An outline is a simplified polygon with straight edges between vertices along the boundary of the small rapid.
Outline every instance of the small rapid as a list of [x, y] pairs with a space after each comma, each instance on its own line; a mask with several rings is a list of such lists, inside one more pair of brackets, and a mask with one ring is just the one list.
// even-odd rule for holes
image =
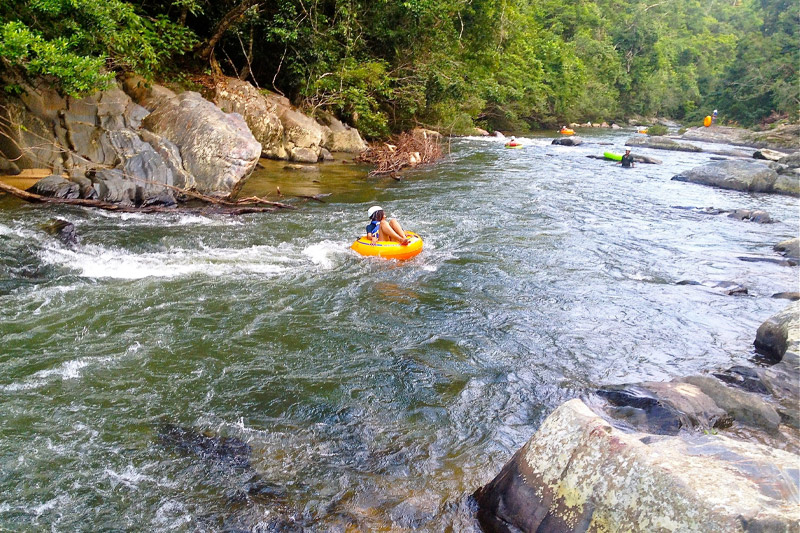
[[[629, 170], [588, 156], [621, 149], [629, 133], [591, 132], [579, 147], [552, 146], [552, 135], [518, 137], [524, 148], [507, 151], [502, 138], [454, 138], [442, 164], [408, 172], [402, 181], [367, 177], [364, 168], [338, 163], [303, 170], [270, 161], [245, 185], [245, 195], [323, 196], [324, 202], [301, 201], [298, 210], [237, 216], [185, 214], [117, 214], [77, 208], [41, 208], [0, 197], [0, 492], [0, 529], [74, 531], [312, 530], [478, 531], [468, 495], [491, 479], [555, 406], [600, 385], [670, 378], [751, 361], [755, 328], [787, 303], [770, 295], [797, 289], [796, 268], [739, 258], [774, 258], [773, 244], [797, 235], [799, 218], [797, 199], [720, 190], [671, 180], [672, 175], [709, 161], [710, 154], [634, 150], [663, 160], [663, 165], [639, 165]], [[366, 209], [376, 203], [425, 239], [424, 252], [406, 263], [360, 257], [348, 248], [366, 224]], [[249, 446], [247, 465], [163, 442], [164, 427], [174, 426]], [[706, 207], [765, 209], [776, 222], [758, 225], [704, 212]], [[53, 216], [74, 223], [81, 242], [70, 248], [39, 228]], [[730, 280], [747, 288], [747, 295], [730, 296], [714, 286]]]

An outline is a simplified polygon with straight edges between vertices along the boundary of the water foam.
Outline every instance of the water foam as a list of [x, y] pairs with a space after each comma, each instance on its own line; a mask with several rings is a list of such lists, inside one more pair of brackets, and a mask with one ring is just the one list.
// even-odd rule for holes
[[162, 278], [173, 278], [201, 274], [216, 276], [240, 273], [268, 275], [276, 275], [285, 271], [291, 259], [272, 246], [254, 246], [242, 249], [204, 248], [197, 250], [190, 250], [177, 248], [158, 252], [133, 253], [123, 249], [109, 248], [97, 245], [88, 245], [75, 249], [52, 247], [40, 251], [42, 261], [46, 264], [66, 267], [79, 272], [82, 277], [92, 278], [139, 279], [151, 277]]
[[326, 240], [321, 242], [310, 245], [303, 249], [302, 253], [306, 256], [316, 265], [326, 269], [330, 269], [334, 267], [333, 256], [341, 254], [348, 249], [348, 244]]

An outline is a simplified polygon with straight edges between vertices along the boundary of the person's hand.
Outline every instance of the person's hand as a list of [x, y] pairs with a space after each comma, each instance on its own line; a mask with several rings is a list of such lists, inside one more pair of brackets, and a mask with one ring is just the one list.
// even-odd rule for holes
[[401, 241], [401, 245], [406, 246], [410, 243], [410, 240], [407, 238], [406, 238]]

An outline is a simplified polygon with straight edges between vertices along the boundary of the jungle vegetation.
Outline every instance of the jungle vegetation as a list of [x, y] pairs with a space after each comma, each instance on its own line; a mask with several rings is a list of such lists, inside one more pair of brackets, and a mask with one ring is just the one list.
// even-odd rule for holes
[[488, 129], [518, 130], [576, 121], [613, 120], [635, 115], [669, 117], [687, 122], [699, 120], [716, 107], [723, 121], [748, 126], [779, 118], [796, 120], [800, 103], [798, 35], [800, 3], [793, 0], [138, 0], [0, 0], [0, 64], [6, 92], [20, 89], [12, 81], [22, 76], [48, 82], [66, 94], [79, 95], [109, 86], [119, 72], [134, 71], [150, 79], [188, 81], [195, 74], [222, 73], [251, 81], [260, 88], [279, 92], [307, 110], [326, 109], [358, 127], [367, 137], [376, 138], [420, 124], [457, 133], [478, 126]]

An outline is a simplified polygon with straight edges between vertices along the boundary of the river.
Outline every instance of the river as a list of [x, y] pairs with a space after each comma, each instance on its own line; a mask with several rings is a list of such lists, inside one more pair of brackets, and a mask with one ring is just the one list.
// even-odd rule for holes
[[[78, 208], [32, 206], [5, 196], [0, 206], [0, 529], [31, 531], [295, 531], [479, 531], [468, 495], [491, 479], [555, 406], [601, 385], [670, 378], [749, 362], [757, 325], [787, 305], [770, 295], [797, 289], [796, 269], [767, 262], [746, 262], [738, 257], [777, 257], [771, 246], [798, 233], [797, 199], [733, 192], [669, 180], [678, 172], [709, 161], [710, 154], [637, 150], [665, 161], [629, 169], [585, 156], [620, 149], [631, 132], [591, 131], [581, 147], [552, 146], [546, 134], [521, 138], [524, 149], [508, 151], [497, 138], [455, 138], [443, 163], [406, 173], [403, 180], [367, 177], [363, 168], [338, 162], [309, 171], [270, 161], [249, 180], [242, 194], [324, 195], [325, 202], [301, 201], [298, 210], [238, 216], [117, 214]], [[362, 258], [347, 248], [367, 224], [366, 209], [375, 203], [425, 238], [424, 252], [406, 263]], [[249, 468], [212, 454], [165, 444], [160, 436], [167, 424], [249, 443]], [[683, 208], [764, 209], [778, 222], [760, 225]], [[73, 250], [42, 231], [40, 225], [55, 216], [74, 223], [82, 242]], [[748, 288], [749, 295], [729, 296], [709, 285], [732, 280]], [[686, 279], [707, 285], [681, 285]]]

